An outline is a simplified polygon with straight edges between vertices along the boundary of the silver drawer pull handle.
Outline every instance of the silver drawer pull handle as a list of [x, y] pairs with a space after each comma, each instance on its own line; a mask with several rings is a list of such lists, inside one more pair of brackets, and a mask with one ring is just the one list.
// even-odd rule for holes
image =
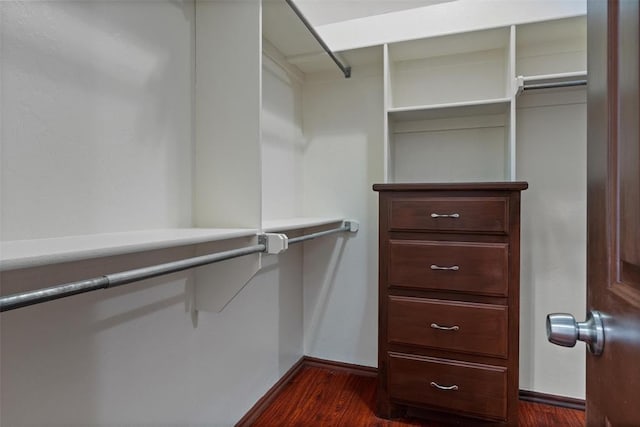
[[431, 381], [430, 384], [431, 386], [440, 390], [450, 391], [454, 391], [459, 389], [459, 387], [457, 385], [445, 386], [440, 385], [435, 382]]
[[432, 264], [431, 267], [430, 265], [431, 270], [442, 270], [457, 271], [460, 269], [458, 265], [456, 265], [449, 267], [444, 267]]
[[451, 331], [457, 331], [460, 329], [457, 325], [449, 327], [441, 326], [435, 323], [432, 323], [430, 326], [431, 328], [440, 330]]
[[457, 213], [449, 214], [443, 214], [431, 213], [431, 217], [434, 218], [458, 218], [461, 216]]

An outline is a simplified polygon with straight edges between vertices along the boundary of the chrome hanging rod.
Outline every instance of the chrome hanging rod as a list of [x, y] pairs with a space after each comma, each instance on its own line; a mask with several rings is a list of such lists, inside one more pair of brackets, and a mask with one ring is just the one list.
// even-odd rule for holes
[[83, 293], [125, 285], [138, 281], [206, 265], [255, 253], [265, 253], [278, 254], [287, 248], [289, 243], [296, 243], [344, 231], [357, 232], [359, 225], [357, 221], [344, 221], [341, 227], [288, 239], [285, 235], [268, 233], [258, 235], [258, 244], [242, 248], [165, 263], [101, 276], [93, 278], [26, 292], [0, 297], [0, 312], [3, 312]]
[[351, 67], [345, 64], [336, 56], [313, 27], [303, 14], [293, 2], [293, 0], [285, 0], [289, 6], [299, 18], [318, 42], [321, 46], [336, 64], [344, 74], [345, 78], [351, 78]]
[[572, 81], [552, 82], [544, 83], [540, 83], [524, 84], [523, 90], [530, 90], [543, 89], [565, 87], [571, 87], [578, 86], [587, 85], [587, 80], [574, 80]]
[[354, 230], [354, 223], [349, 221], [345, 221], [341, 227], [324, 231], [313, 233], [310, 234], [288, 239], [288, 243], [289, 245], [329, 235], [340, 232], [349, 231], [357, 231], [357, 226]]
[[124, 285], [138, 281], [209, 264], [251, 254], [266, 251], [266, 243], [261, 243], [252, 246], [201, 256], [166, 263], [102, 276], [94, 278], [27, 292], [6, 296], [0, 298], [0, 312], [7, 311], [74, 295], [101, 289], [105, 289]]

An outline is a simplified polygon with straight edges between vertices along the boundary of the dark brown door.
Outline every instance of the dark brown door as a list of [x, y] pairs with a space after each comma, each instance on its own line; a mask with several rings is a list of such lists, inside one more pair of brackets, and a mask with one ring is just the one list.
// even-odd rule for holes
[[604, 346], [601, 356], [587, 355], [587, 425], [592, 426], [640, 426], [640, 146], [639, 122], [640, 9], [638, 0], [588, 0], [588, 170], [587, 311], [600, 311], [604, 325]]

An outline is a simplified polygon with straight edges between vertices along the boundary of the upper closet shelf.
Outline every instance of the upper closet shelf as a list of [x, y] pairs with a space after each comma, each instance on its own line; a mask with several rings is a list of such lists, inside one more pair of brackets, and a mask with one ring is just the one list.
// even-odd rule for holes
[[520, 76], [525, 83], [557, 82], [566, 81], [576, 79], [585, 78], [587, 77], [587, 73], [586, 69], [581, 71], [571, 72], [539, 75]]
[[460, 102], [409, 107], [392, 108], [388, 109], [389, 117], [395, 121], [412, 121], [438, 119], [446, 118], [502, 114], [507, 112], [509, 107], [510, 98], [497, 98], [484, 100], [465, 102]]
[[109, 256], [119, 255], [223, 240], [257, 235], [258, 229], [209, 229], [185, 228], [183, 229], [166, 229], [87, 235], [42, 239], [7, 241], [0, 243], [0, 271], [39, 266]]
[[263, 232], [279, 232], [304, 229], [319, 226], [338, 223], [342, 222], [345, 219], [337, 217], [328, 218], [312, 217], [307, 218], [303, 217], [297, 217], [295, 218], [268, 220], [263, 222]]
[[[300, 62], [309, 62], [309, 58], [313, 58], [314, 65], [320, 63], [319, 67], [324, 69], [330, 66], [335, 68], [337, 66], [347, 79], [351, 74], [351, 68], [344, 58], [333, 52], [320, 36], [292, 0], [279, 0], [275, 1], [262, 2], [262, 29], [263, 37], [283, 55], [286, 62], [293, 64]], [[302, 71], [306, 71], [300, 67]]]

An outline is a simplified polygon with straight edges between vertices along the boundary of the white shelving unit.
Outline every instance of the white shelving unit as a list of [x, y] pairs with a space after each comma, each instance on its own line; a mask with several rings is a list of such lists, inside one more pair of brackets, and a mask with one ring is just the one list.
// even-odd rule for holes
[[[308, 73], [326, 73], [329, 79], [343, 78], [341, 72], [291, 8], [282, 0], [236, 4], [221, 2], [199, 2], [196, 17], [204, 22], [196, 27], [197, 47], [206, 60], [196, 64], [197, 88], [196, 150], [205, 154], [196, 156], [196, 217], [198, 226], [221, 226], [254, 228], [262, 232], [292, 232], [341, 222], [343, 218], [329, 211], [318, 212], [322, 217], [305, 205], [303, 198], [304, 172], [301, 168], [305, 157], [304, 147], [305, 139], [302, 121], [302, 88]], [[197, 308], [218, 311], [260, 270], [262, 259], [255, 255], [256, 262], [234, 268], [234, 262], [223, 263], [209, 271], [196, 271]], [[339, 54], [345, 62], [353, 67], [381, 61], [379, 48], [367, 48]], [[208, 285], [233, 274], [233, 280], [225, 280], [225, 289]], [[220, 272], [226, 266], [234, 271]], [[243, 101], [230, 103], [230, 98]], [[238, 42], [229, 43], [230, 38]]]
[[[535, 372], [555, 367], [545, 380], [550, 388], [564, 389], [568, 384], [557, 380], [569, 372], [577, 380], [569, 386], [579, 395], [584, 361], [568, 359], [559, 367], [556, 353], [546, 347], [539, 328], [547, 313], [564, 306], [579, 311], [584, 308], [584, 278], [574, 279], [575, 272], [585, 272], [586, 152], [586, 91], [583, 82], [587, 79], [586, 16], [574, 16], [554, 20], [512, 25], [507, 27], [393, 43], [384, 46], [384, 96], [385, 182], [529, 181], [529, 189], [522, 194], [521, 337], [521, 383], [524, 388], [535, 387], [539, 377]], [[552, 87], [522, 90], [523, 85], [552, 85]]]
[[[7, 201], [27, 201], [7, 211], [0, 251], [0, 271], [4, 271], [192, 245], [195, 255], [256, 243], [258, 233], [302, 230], [342, 222], [342, 217], [306, 217], [301, 201], [300, 174], [302, 132], [300, 95], [306, 72], [340, 73], [333, 62], [284, 0], [264, 2], [195, 2], [195, 37], [187, 27], [173, 27], [165, 43], [184, 43], [177, 49], [184, 58], [170, 62], [178, 83], [159, 95], [175, 100], [170, 111], [183, 134], [157, 137], [151, 146], [140, 134], [118, 142], [118, 137], [129, 137], [131, 123], [124, 119], [116, 137], [106, 130], [104, 136], [81, 132], [83, 127], [69, 125], [60, 136], [60, 150], [48, 156], [33, 155], [45, 151], [42, 146], [10, 146], [5, 153], [14, 166], [29, 161], [30, 168], [11, 168], [6, 177]], [[193, 271], [199, 298], [196, 308], [218, 311], [261, 269], [261, 254], [255, 254]], [[343, 54], [353, 64], [380, 61], [379, 49], [371, 48]], [[90, 169], [81, 154], [88, 150], [109, 158], [109, 162]], [[64, 174], [58, 169], [47, 177], [48, 165], [65, 161]], [[32, 168], [39, 173], [22, 176], [19, 171]], [[29, 211], [23, 221], [13, 210]], [[69, 143], [84, 138], [81, 148]], [[72, 107], [74, 101], [63, 96], [61, 100]], [[49, 206], [46, 211], [37, 208], [43, 202]], [[121, 146], [113, 150], [113, 139]], [[183, 64], [194, 64], [194, 71], [187, 67]]]
[[572, 82], [586, 79], [586, 22], [584, 16], [554, 20], [401, 42], [385, 45], [384, 63], [385, 105], [385, 178], [387, 182], [454, 181], [507, 181], [516, 179], [516, 128], [516, 112], [517, 100], [525, 84]]
[[385, 71], [386, 178], [386, 182], [465, 181], [499, 181], [513, 179], [514, 142], [511, 86], [513, 34], [512, 27], [501, 28], [395, 43], [386, 46]]

